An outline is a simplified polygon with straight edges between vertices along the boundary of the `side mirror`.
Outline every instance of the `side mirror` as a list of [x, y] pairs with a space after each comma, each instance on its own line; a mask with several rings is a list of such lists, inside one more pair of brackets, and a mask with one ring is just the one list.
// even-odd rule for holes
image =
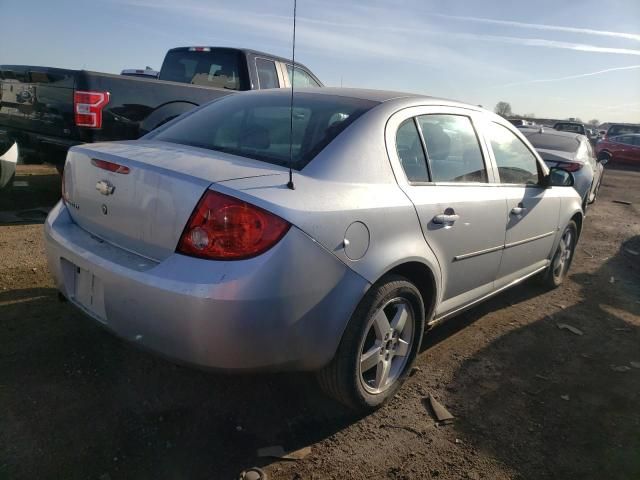
[[566, 170], [556, 167], [550, 169], [549, 174], [547, 178], [547, 184], [549, 187], [556, 186], [561, 186], [572, 187], [575, 181], [572, 173]]
[[597, 161], [603, 165], [606, 165], [611, 159], [612, 155], [608, 152], [603, 151], [598, 154]]

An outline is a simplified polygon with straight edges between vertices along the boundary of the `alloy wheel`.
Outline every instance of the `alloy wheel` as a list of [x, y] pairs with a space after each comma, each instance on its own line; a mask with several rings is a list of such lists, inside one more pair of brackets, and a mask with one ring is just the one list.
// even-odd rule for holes
[[554, 260], [553, 267], [553, 273], [554, 277], [559, 278], [563, 277], [566, 273], [569, 267], [573, 250], [573, 244], [574, 238], [573, 233], [570, 229], [566, 229], [560, 241], [559, 250]]
[[387, 302], [371, 316], [361, 342], [358, 369], [360, 380], [364, 389], [370, 394], [379, 394], [391, 387], [401, 376], [407, 364], [414, 340], [415, 334], [415, 314], [410, 301], [401, 297], [397, 297]]

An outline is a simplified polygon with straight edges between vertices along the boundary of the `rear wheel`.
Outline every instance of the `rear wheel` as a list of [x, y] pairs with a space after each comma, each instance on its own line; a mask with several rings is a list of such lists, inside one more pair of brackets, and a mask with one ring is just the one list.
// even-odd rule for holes
[[319, 382], [324, 391], [342, 403], [356, 410], [362, 411], [371, 410], [380, 406], [394, 395], [404, 382], [420, 347], [424, 325], [424, 304], [418, 289], [404, 277], [393, 275], [384, 278], [369, 290], [355, 311], [345, 331], [337, 352], [331, 363], [318, 373]]
[[542, 277], [542, 281], [545, 286], [549, 288], [556, 288], [561, 285], [567, 275], [569, 269], [572, 261], [578, 237], [576, 223], [572, 220], [565, 228], [555, 253], [549, 266]]

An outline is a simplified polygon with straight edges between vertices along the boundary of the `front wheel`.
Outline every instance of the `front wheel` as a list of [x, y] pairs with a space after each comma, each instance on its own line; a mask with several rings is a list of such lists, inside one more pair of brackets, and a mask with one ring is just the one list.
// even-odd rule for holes
[[371, 287], [358, 306], [347, 326], [335, 356], [331, 363], [318, 373], [319, 382], [324, 391], [342, 403], [358, 411], [367, 411], [379, 407], [394, 395], [405, 380], [421, 344], [425, 318], [425, 310], [422, 298], [417, 288], [404, 277], [389, 275]]
[[567, 275], [569, 269], [572, 261], [578, 237], [576, 224], [573, 220], [568, 223], [564, 230], [557, 248], [552, 259], [551, 263], [545, 272], [542, 278], [543, 284], [549, 288], [556, 288], [561, 285]]

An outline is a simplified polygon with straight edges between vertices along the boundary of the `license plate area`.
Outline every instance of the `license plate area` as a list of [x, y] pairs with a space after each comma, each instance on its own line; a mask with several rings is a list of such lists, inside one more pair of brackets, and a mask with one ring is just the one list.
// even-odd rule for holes
[[62, 259], [66, 290], [69, 296], [69, 299], [81, 307], [94, 317], [106, 324], [106, 314], [104, 304], [104, 288], [101, 279], [90, 271], [82, 268], [65, 259]]

